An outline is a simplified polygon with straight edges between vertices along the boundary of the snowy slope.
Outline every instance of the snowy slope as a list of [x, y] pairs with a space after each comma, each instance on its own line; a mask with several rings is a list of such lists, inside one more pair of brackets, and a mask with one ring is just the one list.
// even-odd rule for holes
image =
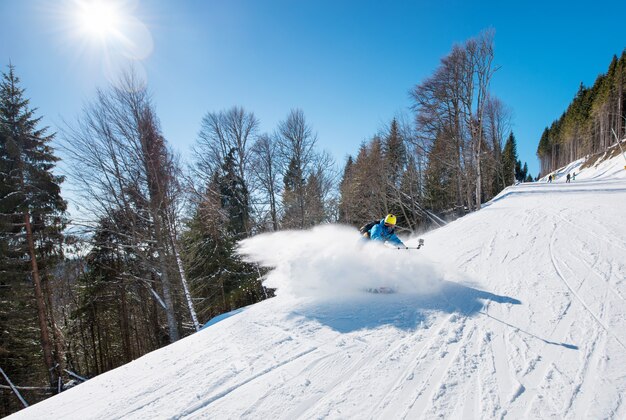
[[[618, 144], [617, 143], [610, 147], [603, 153], [588, 157], [589, 161], [584, 158], [579, 159], [551, 173], [555, 179], [555, 182], [566, 182], [566, 178], [567, 174], [574, 175], [576, 179], [580, 180], [601, 179], [622, 179], [626, 178], [626, 148], [626, 138]], [[548, 174], [540, 180], [546, 182], [549, 174]], [[589, 166], [590, 162], [592, 167], [580, 169], [584, 166]]]
[[[305, 232], [282, 232], [246, 240], [242, 250], [248, 257], [276, 267], [266, 282], [279, 288], [278, 297], [250, 307], [180, 341], [18, 413], [11, 418], [343, 418], [626, 418], [626, 178], [622, 160], [615, 159], [604, 177], [593, 175], [593, 168], [572, 183], [533, 183], [509, 188], [483, 209], [426, 235], [426, 247], [418, 251], [395, 250], [357, 243], [355, 232], [345, 227], [325, 226]], [[395, 286], [399, 293], [379, 296], [362, 292], [363, 288], [374, 285]]]

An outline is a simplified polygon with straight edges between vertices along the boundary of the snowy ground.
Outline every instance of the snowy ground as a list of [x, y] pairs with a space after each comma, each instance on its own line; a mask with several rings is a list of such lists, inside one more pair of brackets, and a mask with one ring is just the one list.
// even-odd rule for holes
[[[610, 168], [589, 169], [569, 185], [563, 182], [524, 184], [509, 188], [485, 208], [426, 235], [426, 247], [418, 251], [394, 250], [358, 244], [355, 232], [343, 227], [326, 226], [306, 232], [285, 232], [249, 239], [242, 249], [249, 257], [276, 267], [267, 282], [279, 288], [278, 297], [250, 307], [176, 343], [18, 413], [11, 418], [285, 418], [545, 418], [626, 418], [626, 173], [621, 160], [615, 159]], [[396, 286], [397, 294], [375, 295], [360, 290], [373, 285]]]

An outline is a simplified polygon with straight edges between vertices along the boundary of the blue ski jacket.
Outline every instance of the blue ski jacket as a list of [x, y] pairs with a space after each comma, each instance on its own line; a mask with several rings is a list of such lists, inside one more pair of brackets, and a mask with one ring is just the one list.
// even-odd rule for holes
[[373, 226], [370, 231], [370, 240], [377, 240], [383, 242], [389, 242], [395, 245], [401, 246], [405, 246], [401, 240], [397, 237], [393, 231], [393, 229], [389, 229], [384, 223], [384, 219], [381, 219], [380, 223]]

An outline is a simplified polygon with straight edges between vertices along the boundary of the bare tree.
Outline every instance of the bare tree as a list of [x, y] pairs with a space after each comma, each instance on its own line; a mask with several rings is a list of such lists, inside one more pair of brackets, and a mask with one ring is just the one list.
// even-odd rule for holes
[[307, 123], [303, 111], [299, 109], [293, 109], [285, 120], [280, 122], [277, 130], [278, 153], [281, 161], [285, 182], [285, 187], [283, 198], [286, 227], [297, 228], [304, 228], [306, 224], [305, 215], [305, 187], [306, 179], [312, 169], [312, 164], [315, 157], [315, 148], [317, 137], [313, 134], [312, 129]]
[[[468, 141], [464, 124], [464, 119], [463, 99], [467, 96], [466, 69], [467, 53], [461, 46], [455, 45], [450, 54], [442, 59], [440, 67], [436, 70], [434, 75], [414, 88], [410, 93], [414, 102], [412, 108], [416, 115], [417, 142], [416, 146], [422, 148], [423, 152], [429, 155], [429, 159], [435, 158], [439, 160], [438, 164], [443, 167], [447, 167], [454, 172], [454, 189], [457, 211], [462, 211], [466, 199], [463, 190], [464, 186], [463, 177], [468, 162], [465, 158]], [[452, 153], [444, 155], [430, 153], [436, 138], [451, 144]]]
[[492, 29], [483, 32], [476, 38], [467, 41], [465, 47], [468, 59], [468, 85], [466, 101], [468, 124], [470, 128], [473, 155], [476, 172], [476, 182], [475, 204], [477, 209], [481, 208], [482, 186], [482, 173], [481, 162], [484, 128], [484, 115], [485, 105], [488, 99], [490, 82], [497, 68], [493, 66], [494, 52], [494, 37], [495, 33]]
[[[123, 74], [120, 85], [107, 91], [98, 91], [96, 101], [86, 109], [74, 127], [68, 127], [65, 134], [67, 153], [74, 162], [71, 174], [83, 199], [81, 204], [89, 209], [96, 220], [87, 221], [91, 225], [104, 218], [115, 220], [120, 211], [126, 214], [128, 230], [116, 232], [129, 238], [137, 253], [144, 256], [144, 265], [152, 276], [159, 279], [161, 285], [170, 341], [178, 341], [179, 335], [168, 262], [172, 257], [168, 246], [171, 242], [167, 212], [170, 203], [167, 192], [170, 187], [173, 161], [171, 153], [167, 148], [146, 89], [136, 79], [133, 72]], [[158, 260], [158, 268], [150, 265], [150, 258], [156, 252]], [[161, 300], [150, 285], [151, 279], [142, 279], [156, 297]]]
[[511, 132], [511, 127], [512, 111], [498, 98], [490, 96], [486, 102], [484, 114], [484, 134], [487, 141], [490, 145], [493, 152], [493, 163], [495, 175], [499, 187], [503, 188], [507, 185], [501, 163], [503, 146], [507, 135]]
[[182, 219], [182, 213], [189, 203], [186, 200], [187, 195], [179, 180], [184, 178], [182, 174], [181, 165], [179, 161], [179, 157], [173, 155], [172, 160], [172, 164], [168, 166], [168, 180], [167, 201], [167, 205], [165, 209], [167, 228], [171, 242], [171, 249], [174, 255], [186, 301], [195, 330], [199, 331], [201, 327], [198, 318], [193, 302], [190, 291], [185, 268], [183, 264], [179, 250], [179, 241], [178, 234], [179, 230], [178, 221]]
[[334, 158], [325, 150], [316, 154], [312, 166], [313, 170], [312, 174], [315, 175], [315, 180], [319, 185], [320, 196], [323, 209], [323, 221], [333, 222], [337, 220], [338, 192], [337, 187], [339, 175]]
[[[253, 113], [245, 111], [242, 107], [234, 107], [228, 110], [215, 113], [209, 113], [203, 118], [199, 135], [194, 151], [196, 165], [195, 172], [202, 183], [203, 188], [210, 183], [211, 178], [216, 171], [218, 171], [231, 151], [239, 174], [248, 189], [250, 183], [248, 165], [251, 157], [250, 150], [255, 139], [259, 124]], [[246, 220], [246, 232], [250, 233], [250, 226]]]
[[269, 206], [269, 214], [274, 232], [279, 229], [279, 225], [278, 213], [279, 211], [279, 204], [277, 200], [280, 190], [280, 163], [276, 141], [272, 139], [269, 135], [263, 134], [256, 141], [251, 150], [251, 162], [249, 166], [252, 174], [252, 194], [258, 193], [261, 203], [261, 207]]
[[215, 171], [223, 164], [224, 160], [231, 150], [234, 150], [234, 156], [241, 178], [246, 180], [247, 168], [250, 158], [250, 151], [258, 129], [259, 123], [253, 113], [245, 111], [242, 107], [234, 107], [224, 111], [207, 113], [203, 119], [194, 152], [197, 172], [201, 175], [205, 185]]
[[451, 143], [453, 153], [445, 154], [438, 153], [432, 157], [442, 160], [439, 164], [440, 169], [446, 167], [454, 170], [456, 201], [457, 208], [461, 209], [464, 205], [469, 209], [480, 208], [482, 193], [482, 173], [483, 147], [485, 140], [484, 112], [489, 96], [489, 88], [492, 76], [497, 69], [493, 64], [493, 30], [488, 30], [460, 45], [455, 45], [450, 54], [442, 59], [441, 64], [433, 76], [414, 88], [411, 94], [414, 101], [412, 108], [416, 113], [417, 139], [422, 139], [426, 144], [426, 148], [431, 147], [435, 141]]

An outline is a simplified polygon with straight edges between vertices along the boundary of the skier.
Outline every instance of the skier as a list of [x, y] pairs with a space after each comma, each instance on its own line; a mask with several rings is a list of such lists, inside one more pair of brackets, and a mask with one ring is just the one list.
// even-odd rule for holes
[[392, 214], [388, 214], [385, 218], [380, 220], [380, 222], [366, 225], [361, 229], [364, 238], [368, 238], [375, 241], [380, 241], [384, 243], [389, 243], [398, 247], [406, 248], [405, 244], [398, 238], [394, 232], [397, 218]]
[[550, 174], [548, 178], [548, 183], [551, 183], [552, 181], [552, 175]]
[[568, 173], [566, 177], [566, 183], [570, 183], [570, 181], [571, 177], [569, 173]]

